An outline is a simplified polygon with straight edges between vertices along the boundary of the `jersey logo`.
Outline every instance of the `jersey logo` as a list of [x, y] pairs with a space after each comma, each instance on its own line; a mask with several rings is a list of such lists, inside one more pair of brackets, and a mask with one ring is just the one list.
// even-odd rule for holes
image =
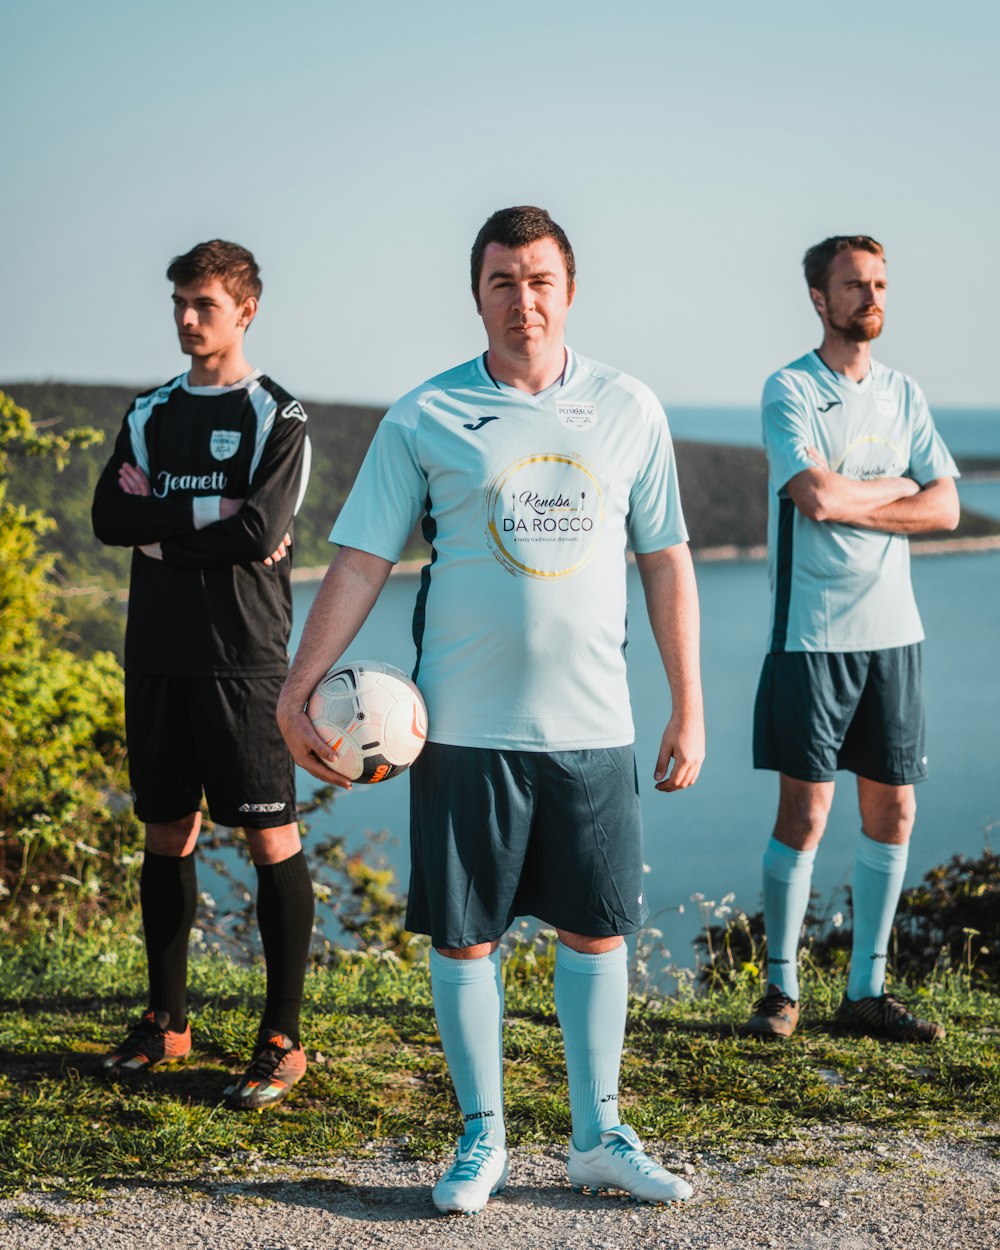
[[569, 429], [581, 430], [591, 428], [596, 420], [596, 404], [590, 403], [576, 403], [561, 401], [556, 401], [556, 407], [557, 415], [562, 424]]
[[898, 401], [896, 395], [891, 391], [874, 391], [874, 398], [876, 406], [881, 416], [888, 419], [894, 418], [897, 414], [898, 410]]
[[831, 410], [835, 406], [839, 406], [842, 402], [838, 400], [834, 400], [822, 406], [818, 406], [818, 413], [825, 413]]
[[498, 416], [483, 416], [474, 423], [467, 423], [463, 426], [466, 430], [475, 431], [482, 429], [488, 422], [499, 420]]
[[241, 439], [241, 431], [214, 430], [211, 435], [210, 444], [210, 453], [216, 461], [225, 461], [232, 457], [238, 449]]
[[294, 418], [304, 422], [307, 420], [307, 415], [301, 405], [298, 401], [293, 401], [283, 409], [281, 414], [284, 419]]

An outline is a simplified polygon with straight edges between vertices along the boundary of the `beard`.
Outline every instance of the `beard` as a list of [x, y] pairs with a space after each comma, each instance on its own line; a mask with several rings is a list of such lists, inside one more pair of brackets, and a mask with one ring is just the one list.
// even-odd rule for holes
[[883, 314], [878, 310], [874, 310], [874, 316], [871, 310], [860, 310], [845, 321], [838, 321], [830, 320], [831, 328], [840, 334], [848, 341], [858, 343], [871, 341], [879, 336], [883, 327]]

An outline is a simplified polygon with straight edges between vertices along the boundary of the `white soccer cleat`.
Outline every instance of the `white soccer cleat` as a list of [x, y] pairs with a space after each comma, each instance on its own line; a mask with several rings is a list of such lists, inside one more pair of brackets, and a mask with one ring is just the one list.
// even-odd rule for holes
[[431, 1198], [441, 1213], [476, 1214], [485, 1207], [490, 1197], [502, 1190], [506, 1184], [508, 1176], [508, 1152], [504, 1147], [495, 1145], [493, 1132], [483, 1130], [463, 1146], [463, 1140], [459, 1140], [454, 1161], [434, 1187]]
[[579, 1151], [570, 1140], [567, 1164], [570, 1184], [578, 1193], [585, 1188], [597, 1193], [602, 1189], [618, 1189], [626, 1191], [639, 1201], [650, 1203], [671, 1203], [688, 1199], [693, 1193], [692, 1186], [686, 1181], [672, 1174], [646, 1155], [634, 1130], [625, 1124], [602, 1132], [600, 1144], [589, 1151]]

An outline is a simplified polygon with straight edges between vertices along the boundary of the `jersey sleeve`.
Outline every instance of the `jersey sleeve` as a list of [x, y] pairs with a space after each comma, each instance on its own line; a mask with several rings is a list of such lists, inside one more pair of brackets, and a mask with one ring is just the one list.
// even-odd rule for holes
[[195, 528], [195, 519], [190, 498], [181, 497], [160, 499], [153, 496], [128, 495], [119, 485], [118, 474], [122, 464], [130, 463], [148, 473], [148, 460], [142, 440], [142, 433], [134, 430], [132, 420], [134, 404], [126, 416], [116, 441], [113, 453], [103, 470], [96, 486], [92, 509], [92, 524], [95, 535], [104, 545], [134, 547], [146, 545], [193, 532]]
[[273, 554], [288, 531], [304, 496], [308, 478], [311, 456], [304, 412], [297, 404], [294, 415], [277, 415], [266, 440], [261, 457], [251, 479], [249, 491], [239, 511], [232, 516], [161, 542], [163, 560], [169, 564], [190, 567], [212, 567], [261, 561]]
[[661, 405], [651, 394], [641, 394], [640, 399], [645, 425], [645, 436], [640, 466], [630, 492], [627, 527], [629, 545], [636, 554], [652, 553], [687, 541], [688, 535], [683, 515], [673, 446], [666, 416]]
[[806, 450], [815, 440], [805, 401], [800, 393], [788, 380], [777, 375], [767, 380], [762, 399], [762, 435], [773, 485], [779, 495], [785, 494], [787, 483], [800, 472], [818, 467]]
[[387, 413], [380, 424], [359, 471], [355, 482], [330, 535], [330, 541], [364, 551], [395, 563], [399, 560], [406, 542], [427, 505], [428, 480], [419, 460], [417, 446], [417, 414], [410, 412], [406, 420], [399, 419], [396, 406]]
[[924, 395], [916, 383], [911, 383], [912, 390], [909, 398], [913, 427], [909, 467], [910, 475], [922, 486], [936, 479], [947, 477], [957, 478], [961, 475], [956, 464], [936, 428]]

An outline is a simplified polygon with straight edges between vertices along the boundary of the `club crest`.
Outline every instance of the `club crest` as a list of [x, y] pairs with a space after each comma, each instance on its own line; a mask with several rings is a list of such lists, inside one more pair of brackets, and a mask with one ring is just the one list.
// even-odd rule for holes
[[898, 412], [898, 400], [896, 395], [891, 391], [874, 391], [873, 395], [876, 407], [881, 416], [888, 419], [894, 418]]
[[210, 443], [210, 453], [216, 461], [224, 461], [230, 459], [236, 452], [241, 442], [241, 431], [236, 431], [217, 430], [212, 432]]

